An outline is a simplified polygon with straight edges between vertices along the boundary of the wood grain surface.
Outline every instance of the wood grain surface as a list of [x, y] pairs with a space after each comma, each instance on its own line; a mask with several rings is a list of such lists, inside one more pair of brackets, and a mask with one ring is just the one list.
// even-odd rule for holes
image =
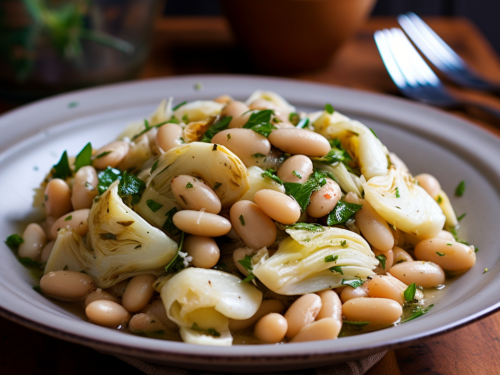
[[[140, 79], [184, 74], [235, 73], [244, 74], [266, 74], [252, 68], [244, 51], [236, 45], [225, 21], [220, 18], [167, 18], [158, 21], [154, 35], [154, 45], [149, 59], [141, 75]], [[449, 333], [423, 340], [406, 348], [388, 352], [386, 356], [366, 374], [372, 375], [425, 374], [500, 374], [500, 312]], [[0, 374], [108, 374], [140, 374], [138, 370], [111, 356], [104, 355], [86, 347], [65, 342], [30, 330], [0, 317]], [[397, 26], [395, 18], [372, 18], [338, 52], [327, 66], [317, 71], [298, 74], [289, 77], [359, 89], [372, 92], [401, 96], [386, 71], [378, 54], [372, 35], [375, 30]], [[477, 28], [465, 19], [425, 18], [431, 27], [457, 52], [478, 71], [493, 80], [500, 82], [500, 60]], [[500, 137], [500, 123], [479, 112], [452, 111], [451, 113], [466, 119]], [[500, 108], [500, 99], [491, 95], [455, 87], [447, 82], [449, 86], [456, 94]], [[0, 113], [13, 108], [18, 104], [0, 100]]]

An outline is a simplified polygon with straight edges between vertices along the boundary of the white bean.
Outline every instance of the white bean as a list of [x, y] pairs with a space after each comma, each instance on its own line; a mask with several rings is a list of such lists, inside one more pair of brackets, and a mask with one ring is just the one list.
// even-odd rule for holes
[[355, 214], [356, 224], [367, 241], [375, 248], [381, 251], [388, 251], [392, 249], [394, 245], [394, 238], [390, 228], [386, 221], [381, 217], [369, 203], [365, 200], [362, 208]]
[[194, 235], [206, 237], [216, 237], [224, 235], [230, 231], [231, 227], [231, 223], [226, 219], [221, 216], [201, 211], [183, 210], [174, 214], [173, 219], [174, 225], [182, 231]]
[[439, 237], [425, 240], [418, 243], [415, 248], [415, 257], [420, 260], [424, 260], [434, 262], [446, 270], [450, 271], [461, 272], [469, 269], [476, 263], [476, 256], [474, 247], [463, 244], [459, 242], [451, 241]]
[[73, 209], [78, 210], [80, 209], [91, 208], [94, 199], [98, 194], [97, 187], [98, 183], [98, 179], [96, 171], [92, 166], [84, 166], [78, 170], [75, 176], [73, 184], [73, 188], [71, 198]]
[[102, 170], [108, 167], [114, 168], [118, 166], [129, 152], [129, 144], [123, 141], [114, 141], [99, 149], [96, 153], [96, 155], [93, 161], [93, 166], [98, 169]]
[[69, 302], [75, 302], [80, 301], [86, 297], [90, 292], [96, 289], [91, 277], [83, 273], [72, 271], [53, 271], [43, 276], [40, 281], [40, 286], [43, 293], [56, 299]]
[[72, 210], [71, 197], [71, 191], [68, 185], [64, 180], [56, 178], [48, 182], [45, 191], [45, 205], [47, 216], [59, 217]]
[[247, 246], [253, 249], [259, 249], [263, 247], [268, 247], [272, 245], [276, 239], [277, 231], [275, 224], [256, 204], [250, 201], [238, 201], [230, 208], [230, 218], [234, 230]]
[[122, 306], [115, 302], [111, 301], [101, 300], [91, 302], [86, 308], [85, 311], [88, 318], [91, 322], [99, 325], [114, 328], [118, 328], [121, 326], [125, 326], [130, 319], [130, 315], [128, 311]]
[[344, 320], [353, 321], [369, 322], [378, 325], [389, 325], [394, 323], [399, 320], [402, 313], [402, 308], [400, 304], [390, 299], [382, 298], [355, 298], [344, 303], [343, 308]]
[[216, 134], [212, 139], [211, 143], [223, 145], [239, 157], [243, 163], [248, 167], [255, 165], [261, 165], [271, 149], [271, 145], [266, 137], [250, 129], [237, 128], [239, 129], [230, 129], [224, 130]]
[[340, 187], [336, 182], [329, 178], [326, 178], [326, 184], [316, 191], [312, 193], [309, 204], [306, 211], [309, 216], [316, 218], [322, 217], [328, 214], [333, 210], [340, 199], [342, 194]]
[[325, 340], [333, 339], [337, 338], [340, 332], [342, 325], [337, 319], [333, 318], [324, 318], [303, 327], [295, 337], [290, 342], [303, 342]]
[[321, 135], [317, 133], [303, 129], [293, 128], [286, 128], [282, 129], [277, 129], [272, 131], [268, 138], [272, 145], [282, 150], [291, 154], [300, 154], [312, 157], [318, 157], [325, 156], [331, 149], [330, 145], [327, 139]]
[[287, 321], [282, 315], [275, 313], [270, 313], [261, 318], [257, 323], [255, 327], [254, 333], [256, 337], [260, 340], [265, 343], [277, 343], [283, 340], [288, 328]]
[[293, 224], [300, 218], [301, 212], [299, 204], [293, 199], [285, 194], [269, 189], [263, 189], [254, 194], [254, 201], [264, 213], [274, 220], [286, 225]]
[[59, 218], [53, 225], [51, 230], [51, 234], [52, 238], [56, 238], [59, 230], [64, 229], [68, 229], [73, 230], [82, 237], [88, 233], [88, 218], [90, 211], [89, 209], [81, 209], [69, 213]]
[[183, 144], [182, 139], [183, 131], [180, 125], [171, 123], [167, 123], [159, 128], [156, 135], [156, 143], [160, 149], [164, 152], [168, 151]]
[[208, 237], [193, 236], [189, 236], [184, 240], [183, 251], [187, 252], [189, 256], [193, 257], [192, 265], [196, 267], [209, 269], [213, 267], [218, 263], [220, 256], [220, 252], [219, 248], [216, 243], [213, 239]]
[[47, 238], [41, 226], [35, 223], [32, 223], [27, 226], [22, 235], [23, 241], [19, 246], [18, 253], [21, 258], [29, 258], [33, 260], [38, 260], [43, 248], [47, 242]]
[[290, 339], [296, 336], [303, 327], [314, 322], [322, 307], [321, 298], [315, 294], [305, 294], [298, 299], [290, 306], [285, 315], [288, 325], [288, 329], [286, 335]]
[[444, 284], [445, 278], [444, 272], [439, 265], [432, 262], [416, 261], [406, 262], [394, 265], [390, 270], [391, 275], [408, 285], [414, 283], [425, 288], [435, 287]]
[[278, 176], [282, 181], [286, 182], [301, 183], [305, 183], [313, 172], [313, 166], [312, 162], [310, 158], [304, 155], [294, 155], [286, 160], [281, 166], [278, 171]]
[[255, 314], [250, 318], [243, 320], [239, 320], [229, 319], [229, 329], [234, 332], [243, 330], [252, 326], [260, 319], [264, 316], [271, 313], [281, 313], [285, 308], [284, 304], [278, 300], [275, 299], [271, 300], [264, 300]]
[[221, 201], [214, 191], [200, 179], [190, 176], [184, 175], [180, 175], [171, 180], [171, 190], [180, 206], [184, 209], [198, 211], [204, 209], [207, 213], [218, 214], [221, 210]]

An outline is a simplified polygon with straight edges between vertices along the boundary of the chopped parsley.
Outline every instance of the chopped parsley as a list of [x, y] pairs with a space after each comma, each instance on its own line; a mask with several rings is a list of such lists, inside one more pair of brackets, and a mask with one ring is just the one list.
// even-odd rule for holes
[[457, 187], [455, 191], [455, 195], [459, 197], [463, 196], [463, 195], [465, 191], [465, 181], [462, 180]]
[[332, 115], [334, 112], [335, 111], [332, 105], [328, 103], [325, 106], [325, 110], [328, 114]]
[[98, 177], [99, 181], [98, 185], [98, 189], [99, 195], [102, 195], [109, 187], [114, 181], [122, 179], [122, 175], [120, 170], [114, 168], [108, 167], [107, 168], [107, 169], [103, 171], [99, 172]]
[[209, 335], [213, 337], [221, 337], [221, 335], [216, 329], [212, 328], [204, 329], [200, 327], [199, 327], [197, 323], [193, 323], [192, 327], [190, 328], [193, 330], [204, 334]]
[[330, 165], [334, 164], [338, 162], [350, 161], [351, 159], [348, 153], [344, 150], [340, 148], [334, 147], [332, 147], [328, 154], [322, 157], [318, 157], [310, 158], [314, 161], [317, 161], [323, 164]]
[[186, 104], [187, 104], [187, 101], [183, 101], [172, 108], [172, 111], [175, 111]]
[[72, 219], [72, 215], [67, 216], [64, 220], [64, 221], [68, 221]]
[[399, 188], [397, 187], [396, 186], [395, 192], [396, 198], [400, 198]]
[[320, 171], [315, 171], [304, 184], [288, 182], [284, 183], [285, 190], [286, 194], [292, 196], [297, 202], [303, 211], [305, 211], [310, 202], [310, 198], [313, 192], [317, 190], [326, 184], [326, 174]]
[[290, 113], [289, 116], [289, 120], [293, 125], [297, 126], [300, 120], [300, 116], [296, 113]]
[[148, 120], [144, 119], [144, 124], [145, 128], [137, 134], [132, 137], [130, 141], [134, 141], [141, 136], [147, 132], [154, 128], [158, 128], [168, 123], [178, 123], [178, 120], [176, 119], [172, 116], [172, 119], [162, 122], [153, 126], [150, 126]]
[[182, 233], [181, 232], [174, 224], [173, 221], [173, 217], [176, 212], [177, 212], [177, 208], [173, 207], [172, 209], [168, 211], [165, 215], [167, 218], [165, 222], [162, 227], [163, 230], [167, 232], [170, 236], [174, 236], [174, 237]]
[[378, 259], [383, 270], [385, 270], [387, 258], [385, 255], [381, 254], [377, 256], [376, 255], [376, 259]]
[[228, 266], [227, 265], [226, 263], [222, 262], [218, 262], [212, 269], [223, 271], [227, 271]]
[[323, 232], [325, 228], [321, 225], [316, 223], [307, 223], [299, 222], [291, 225], [287, 225], [277, 224], [280, 229], [289, 229], [302, 230], [306, 230], [316, 232]]
[[292, 172], [293, 175], [300, 179], [303, 177], [296, 171], [294, 169]]
[[130, 174], [125, 170], [119, 184], [118, 189], [118, 193], [122, 198], [128, 196], [132, 196], [131, 204], [132, 206], [136, 204], [141, 200], [143, 191], [145, 190], [146, 186], [145, 182], [140, 179], [132, 174]]
[[338, 259], [338, 255], [332, 256], [334, 255], [329, 255], [324, 258], [324, 261], [328, 263], [329, 262], [334, 262]]
[[159, 162], [159, 159], [155, 161], [151, 168], [150, 173], [151, 174], [156, 170]]
[[86, 145], [78, 154], [75, 159], [75, 164], [74, 162], [75, 170], [75, 174], [81, 167], [85, 166], [92, 165], [92, 147], [90, 142], [86, 144]]
[[163, 207], [163, 204], [161, 204], [151, 199], [148, 199], [146, 202], [147, 206], [151, 209], [152, 212], [156, 212], [157, 211]]
[[42, 263], [35, 261], [30, 258], [26, 257], [22, 257], [24, 258], [19, 258], [19, 262], [26, 267], [30, 267], [39, 268], [42, 266]]
[[346, 248], [347, 246], [347, 242], [346, 240], [342, 240], [340, 244], [342, 246], [340, 247]]
[[273, 169], [266, 169], [261, 175], [261, 177], [265, 178], [269, 178], [281, 185], [285, 184], [284, 183], [275, 173], [277, 172]]
[[483, 272], [483, 274], [484, 274], [490, 270], [487, 268], [485, 268]]
[[186, 189], [192, 188], [195, 186], [190, 182], [189, 181], [186, 185]]
[[217, 119], [219, 120], [215, 121], [213, 125], [209, 127], [203, 136], [201, 140], [201, 142], [209, 143], [211, 142], [213, 137], [218, 133], [224, 130], [228, 129], [230, 123], [233, 117], [229, 116], [222, 119]]
[[249, 119], [243, 128], [252, 130], [266, 137], [266, 139], [273, 130], [278, 128], [271, 124], [271, 118], [275, 111], [267, 109], [268, 110], [262, 110], [252, 113]]
[[108, 151], [105, 151], [95, 156], [94, 159], [98, 159], [103, 157], [113, 152], [112, 150]]
[[438, 196], [437, 199], [437, 203], [440, 204], [441, 204], [443, 200], [441, 196]]
[[373, 135], [377, 138], [378, 138], [377, 134], [375, 132], [372, 128], [369, 128]]
[[260, 153], [254, 153], [256, 154], [252, 154], [251, 157], [257, 158], [261, 158], [267, 156]]
[[55, 178], [59, 178], [64, 180], [67, 178], [72, 176], [72, 172], [69, 165], [69, 159], [68, 161], [67, 151], [64, 151], [58, 163], [53, 166], [52, 171], [52, 177]]
[[42, 291], [40, 286], [32, 286], [32, 289], [39, 293], [43, 292]]
[[458, 217], [457, 220], [460, 221], [468, 214], [464, 213]]
[[340, 200], [332, 211], [328, 215], [327, 220], [327, 224], [329, 226], [342, 224], [346, 222], [358, 211], [362, 208], [362, 205], [353, 203], [350, 203]]
[[309, 118], [305, 118], [301, 120], [297, 123], [296, 128], [298, 128], [300, 129], [308, 127], [310, 121]]
[[189, 118], [187, 114], [184, 114], [182, 117], [182, 119], [185, 124], [189, 123]]
[[117, 239], [116, 235], [112, 233], [107, 232], [105, 233], [100, 233], [99, 236], [102, 240], [117, 240]]
[[345, 285], [350, 286], [353, 288], [357, 288], [363, 285], [364, 281], [360, 279], [346, 280], [348, 279], [342, 279], [341, 284], [341, 285]]
[[76, 108], [78, 106], [78, 102], [70, 102], [68, 105], [69, 108]]
[[7, 237], [5, 242], [7, 246], [13, 250], [17, 250], [20, 245], [24, 242], [23, 238], [17, 234], [13, 234]]
[[231, 135], [229, 132], [227, 135], [227, 140], [229, 141], [231, 139]]
[[239, 217], [239, 220], [242, 226], [245, 226], [245, 221], [243, 216], [242, 213]]
[[331, 272], [335, 273], [335, 272], [339, 273], [343, 275], [343, 272], [341, 266], [334, 266], [330, 268], [329, 268]]
[[184, 264], [184, 259], [179, 253], [181, 252], [183, 245], [185, 234], [186, 233], [182, 232], [176, 255], [174, 257], [165, 267], [165, 271], [167, 275], [173, 273], [177, 272], [185, 268], [186, 268]]
[[404, 292], [404, 297], [407, 302], [409, 302], [413, 301], [415, 296], [416, 290], [416, 285], [417, 284], [413, 283], [412, 284], [408, 286], [406, 290]]
[[441, 257], [447, 255], [444, 253], [440, 252], [436, 252], [437, 255]]
[[240, 282], [244, 283], [248, 282], [254, 279], [256, 277], [255, 276], [252, 271], [253, 271], [252, 260], [251, 262], [252, 257], [256, 254], [249, 255], [251, 256], [246, 255], [243, 259], [238, 260], [238, 262], [242, 265], [244, 269], [248, 271], [249, 275], [244, 279]]
[[432, 303], [431, 305], [426, 308], [427, 309], [423, 309], [419, 306], [415, 306], [417, 307], [413, 308], [412, 313], [408, 318], [400, 322], [403, 323], [410, 321], [426, 314], [434, 305]]
[[219, 182], [216, 182], [213, 188], [213, 190], [215, 190], [221, 186], [223, 184]]

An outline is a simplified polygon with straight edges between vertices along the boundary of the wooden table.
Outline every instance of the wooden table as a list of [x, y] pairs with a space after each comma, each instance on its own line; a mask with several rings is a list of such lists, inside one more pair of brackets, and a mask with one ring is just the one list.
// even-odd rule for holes
[[[177, 74], [238, 73], [259, 74], [248, 64], [243, 51], [234, 45], [230, 32], [225, 22], [219, 18], [174, 18], [159, 20], [154, 37], [154, 48], [140, 78], [164, 77]], [[427, 339], [403, 349], [391, 351], [369, 371], [368, 375], [425, 374], [500, 374], [500, 313], [496, 313], [480, 321], [446, 334]], [[85, 374], [92, 373], [121, 374], [139, 374], [139, 371], [111, 356], [102, 355], [88, 348], [56, 339], [31, 331], [0, 317], [1, 346], [0, 363], [0, 374], [19, 374], [60, 373]], [[392, 95], [400, 95], [385, 70], [377, 51], [372, 35], [375, 30], [397, 26], [395, 18], [373, 18], [349, 42], [345, 44], [328, 66], [318, 71], [299, 74], [290, 77]], [[486, 76], [500, 82], [500, 60], [475, 26], [463, 19], [437, 19], [426, 19], [434, 30], [446, 41], [468, 62]], [[465, 118], [499, 136], [500, 127], [491, 126], [500, 124], [483, 114], [475, 112], [467, 113], [454, 111], [451, 113]], [[456, 93], [500, 108], [500, 100], [490, 95], [455, 88]], [[0, 102], [0, 112], [14, 107], [16, 103]]]

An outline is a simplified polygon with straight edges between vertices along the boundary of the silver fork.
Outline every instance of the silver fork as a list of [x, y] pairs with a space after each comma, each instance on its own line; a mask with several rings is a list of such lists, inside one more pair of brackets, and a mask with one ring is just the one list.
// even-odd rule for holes
[[418, 53], [401, 30], [396, 28], [375, 31], [374, 37], [382, 59], [392, 79], [404, 95], [416, 100], [432, 105], [447, 108], [464, 108], [470, 106], [476, 107], [500, 119], [500, 111], [494, 108], [478, 103], [461, 100], [451, 95], [446, 89], [440, 80]]
[[485, 91], [500, 93], [500, 85], [488, 81], [482, 77], [455, 53], [452, 48], [441, 39], [422, 19], [412, 12], [409, 12], [404, 15], [398, 16], [398, 21], [403, 29], [413, 42], [435, 67], [445, 74], [450, 80], [462, 86]]

